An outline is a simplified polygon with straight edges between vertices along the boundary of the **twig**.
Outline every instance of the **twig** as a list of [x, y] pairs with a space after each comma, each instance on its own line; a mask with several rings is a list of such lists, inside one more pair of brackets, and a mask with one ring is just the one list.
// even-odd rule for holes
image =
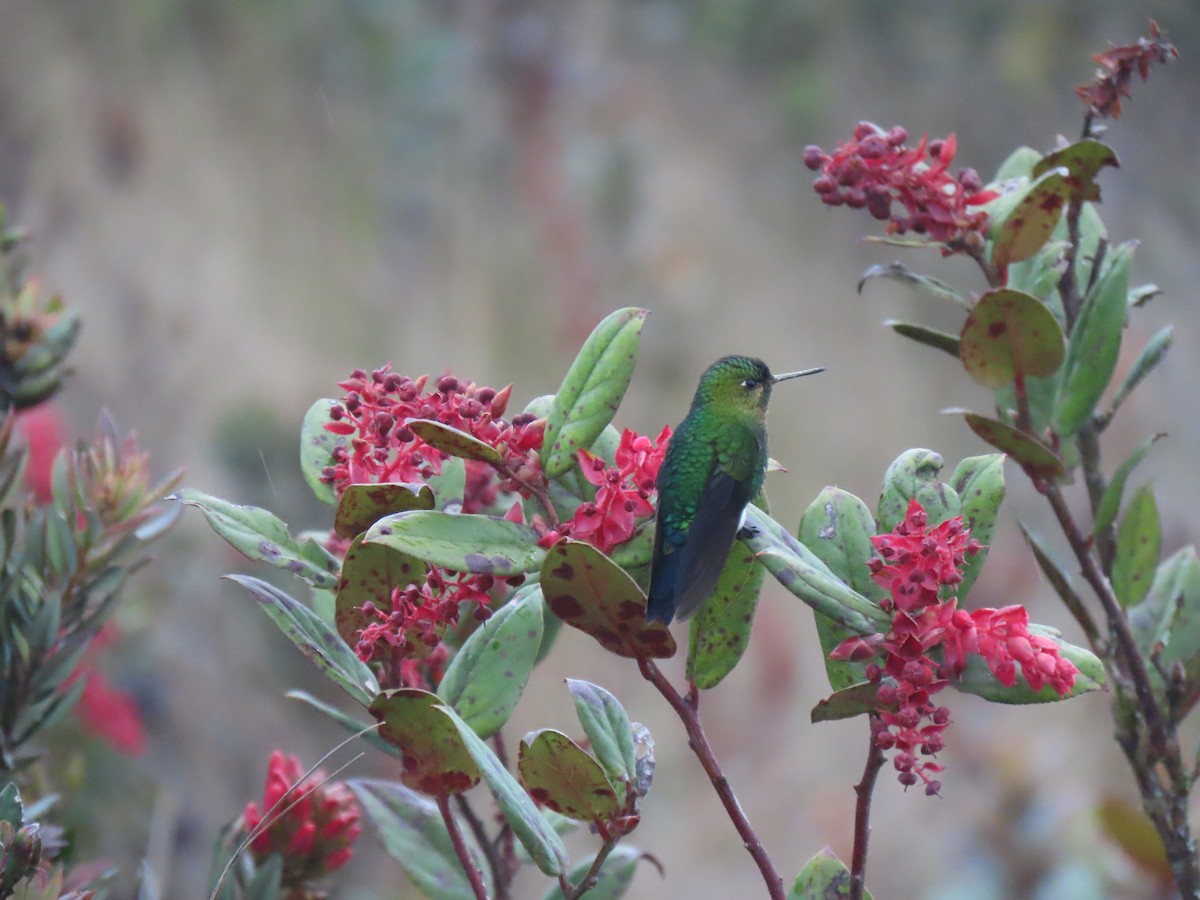
[[489, 896], [481, 874], [472, 857], [450, 807], [449, 795], [440, 792], [436, 798], [438, 807], [448, 831], [456, 854], [467, 876], [477, 900], [489, 900]]
[[563, 891], [565, 900], [577, 900], [598, 883], [601, 868], [610, 853], [617, 845], [619, 838], [609, 837], [601, 847], [584, 877], [581, 881], [568, 891]]
[[689, 744], [704, 769], [748, 851], [759, 868], [772, 900], [784, 900], [783, 882], [761, 841], [748, 820], [719, 764], [705, 735], [698, 714], [698, 698], [694, 692], [687, 698], [680, 695], [657, 667], [651, 659], [639, 657], [638, 664], [642, 675], [655, 686], [679, 716], [689, 737]]
[[876, 716], [871, 715], [869, 733], [869, 749], [861, 781], [854, 787], [857, 797], [855, 818], [854, 843], [851, 866], [850, 900], [863, 900], [865, 888], [865, 874], [870, 833], [870, 815], [873, 792], [878, 775], [886, 760], [884, 753], [878, 746], [875, 739]]
[[455, 798], [459, 813], [463, 817], [484, 854], [492, 874], [495, 891], [495, 900], [508, 900], [508, 886], [512, 873], [501, 856], [499, 848], [490, 841], [483, 824], [464, 794], [456, 794]]

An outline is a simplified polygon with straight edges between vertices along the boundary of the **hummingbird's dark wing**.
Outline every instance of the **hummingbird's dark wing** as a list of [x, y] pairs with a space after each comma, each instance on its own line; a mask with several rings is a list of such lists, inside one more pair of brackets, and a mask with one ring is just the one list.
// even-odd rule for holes
[[[678, 462], [687, 464], [696, 483], [704, 486], [692, 503], [677, 499], [687, 495], [674, 489], [670, 478], [659, 488], [660, 499], [646, 619], [658, 619], [669, 623], [674, 616], [685, 620], [710, 596], [727, 560], [745, 507], [755, 489], [753, 473], [759, 453], [758, 439], [746, 429], [704, 444], [689, 443], [687, 455]], [[681, 464], [674, 471], [685, 471]]]

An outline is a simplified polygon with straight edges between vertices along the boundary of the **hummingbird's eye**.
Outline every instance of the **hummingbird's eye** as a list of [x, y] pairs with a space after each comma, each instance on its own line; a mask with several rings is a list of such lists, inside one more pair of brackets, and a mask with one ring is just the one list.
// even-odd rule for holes
[[742, 387], [748, 390], [752, 390], [756, 388], [759, 383], [756, 379], [750, 378], [742, 381], [741, 384]]

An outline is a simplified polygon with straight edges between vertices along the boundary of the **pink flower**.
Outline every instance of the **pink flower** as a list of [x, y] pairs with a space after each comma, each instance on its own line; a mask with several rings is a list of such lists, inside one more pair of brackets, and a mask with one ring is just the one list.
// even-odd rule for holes
[[[812, 185], [826, 205], [865, 208], [876, 219], [888, 222], [888, 234], [902, 234], [911, 231], [945, 244], [944, 255], [960, 249], [966, 240], [982, 242], [982, 234], [987, 224], [987, 213], [975, 208], [997, 197], [995, 192], [982, 190], [982, 181], [973, 169], [962, 170], [954, 177], [947, 171], [956, 154], [956, 136], [930, 142], [925, 134], [915, 148], [907, 147], [908, 131], [898, 126], [886, 131], [869, 122], [860, 122], [851, 141], [841, 144], [832, 155], [813, 145], [805, 148], [803, 157], [806, 167], [822, 172]], [[903, 214], [895, 210], [896, 204], [903, 208]]]
[[117, 639], [116, 626], [109, 622], [104, 625], [92, 640], [80, 663], [63, 685], [68, 687], [80, 678], [87, 678], [74, 712], [84, 730], [104, 740], [121, 753], [137, 757], [146, 751], [147, 739], [136, 697], [115, 687], [102, 673], [97, 664], [97, 658], [101, 650]]
[[[877, 713], [871, 726], [877, 747], [891, 751], [900, 782], [907, 787], [923, 780], [927, 794], [938, 794], [941, 783], [931, 776], [944, 768], [931, 759], [944, 745], [943, 732], [950, 722], [950, 712], [930, 699], [953, 679], [961, 678], [970, 654], [982, 656], [997, 679], [1011, 688], [1016, 682], [1018, 669], [1033, 690], [1038, 691], [1048, 684], [1063, 697], [1071, 691], [1077, 670], [1050, 639], [1028, 633], [1028, 612], [1019, 605], [968, 612], [957, 609], [957, 598], [940, 599], [939, 594], [943, 587], [959, 584], [965, 556], [981, 550], [958, 516], [929, 529], [928, 515], [914, 498], [905, 517], [891, 533], [871, 538], [878, 554], [869, 564], [874, 580], [891, 594], [880, 605], [894, 616], [888, 633], [849, 638], [832, 651], [831, 659], [863, 661], [875, 657], [883, 661], [867, 665], [867, 679], [878, 684], [876, 695]], [[941, 647], [941, 664], [930, 654]]]
[[24, 475], [25, 483], [37, 504], [44, 505], [52, 501], [52, 478], [54, 463], [66, 440], [65, 430], [61, 414], [52, 403], [46, 402], [34, 407], [19, 411], [16, 415], [16, 428], [26, 441], [28, 452]]
[[319, 770], [302, 782], [303, 769], [298, 759], [275, 750], [270, 757], [261, 808], [253, 802], [247, 804], [241, 817], [246, 833], [254, 833], [250, 847], [257, 862], [262, 862], [275, 853], [281, 854], [284, 861], [283, 887], [298, 888], [341, 867], [352, 855], [352, 844], [361, 832], [359, 808], [349, 788], [340, 782], [324, 783], [324, 775]]

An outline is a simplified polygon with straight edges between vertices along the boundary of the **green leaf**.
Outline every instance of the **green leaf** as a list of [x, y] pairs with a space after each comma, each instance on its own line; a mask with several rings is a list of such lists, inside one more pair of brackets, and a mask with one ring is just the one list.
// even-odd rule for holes
[[1026, 146], [1021, 146], [1012, 151], [998, 169], [994, 181], [1001, 182], [1022, 177], [1029, 178], [1035, 165], [1042, 159], [1042, 154], [1033, 148]]
[[517, 593], [512, 599], [475, 630], [455, 655], [438, 688], [437, 695], [458, 713], [481, 737], [486, 738], [496, 733], [508, 719], [521, 696], [533, 667], [543, 635], [542, 603], [539, 586], [534, 585]]
[[632, 725], [624, 709], [616, 697], [603, 688], [586, 681], [567, 678], [566, 683], [572, 695], [578, 717], [594, 753], [613, 785], [621, 782], [634, 783], [637, 777], [637, 762]]
[[893, 319], [887, 319], [882, 324], [900, 335], [916, 342], [945, 352], [957, 359], [960, 355], [960, 341], [957, 336], [932, 329], [925, 326], [905, 322]]
[[242, 890], [242, 900], [274, 900], [279, 896], [283, 871], [283, 856], [279, 853], [274, 853], [260, 865]]
[[436, 508], [448, 512], [461, 512], [465, 494], [466, 478], [466, 469], [463, 459], [456, 457], [450, 457], [442, 461], [440, 473], [432, 475], [427, 482], [436, 499]]
[[1059, 167], [1066, 168], [1069, 174], [1068, 181], [1072, 200], [1100, 201], [1100, 190], [1094, 180], [1099, 171], [1106, 166], [1119, 167], [1119, 162], [1115, 152], [1109, 147], [1090, 138], [1069, 145], [1046, 155], [1032, 168], [1031, 175], [1036, 178]]
[[1189, 546], [1181, 549], [1166, 559], [1159, 565], [1147, 596], [1139, 603], [1127, 610], [1130, 628], [1141, 654], [1147, 659], [1156, 654], [1160, 654], [1171, 641], [1175, 620], [1180, 611], [1196, 603], [1200, 598], [1200, 565], [1193, 547]]
[[298, 541], [289, 534], [286, 524], [269, 511], [257, 507], [236, 505], [193, 489], [180, 489], [173, 498], [201, 510], [213, 529], [230, 544], [249, 559], [266, 563], [300, 577], [314, 587], [332, 589], [336, 580], [337, 563], [322, 547], [310, 540]]
[[1051, 311], [1035, 297], [1009, 288], [988, 291], [978, 301], [966, 319], [960, 337], [960, 356], [965, 370], [977, 382], [987, 387], [998, 388], [1020, 378], [1053, 375], [1059, 368], [1064, 358], [1064, 338], [1058, 323]]
[[814, 609], [854, 633], [866, 635], [886, 631], [890, 624], [890, 617], [876, 605], [836, 577], [825, 564], [778, 523], [756, 507], [748, 506], [741, 538], [773, 576], [788, 590]]
[[1166, 437], [1165, 433], [1160, 432], [1148, 438], [1124, 461], [1116, 469], [1104, 493], [1096, 511], [1096, 519], [1092, 534], [1097, 535], [1114, 523], [1120, 506], [1126, 484], [1131, 473], [1147, 454], [1152, 445], [1160, 439]]
[[1003, 467], [1005, 457], [1000, 453], [962, 459], [950, 479], [950, 484], [960, 498], [962, 517], [972, 536], [982, 544], [983, 548], [975, 554], [966, 556], [962, 569], [963, 580], [956, 589], [960, 602], [967, 597], [982, 569], [995, 531], [1000, 507], [1005, 497], [1006, 489]]
[[300, 464], [303, 476], [318, 499], [330, 505], [336, 504], [336, 493], [333, 485], [322, 480], [323, 470], [333, 465], [332, 453], [336, 447], [345, 445], [349, 439], [345, 436], [335, 435], [324, 428], [325, 424], [331, 421], [328, 411], [338, 402], [331, 399], [319, 399], [313, 403], [303, 418], [300, 439]]
[[1146, 484], [1134, 494], [1118, 527], [1116, 551], [1111, 578], [1113, 590], [1122, 606], [1128, 608], [1140, 602], [1150, 587], [1158, 562], [1162, 539], [1160, 519], [1152, 488]]
[[1048, 242], [1037, 253], [1023, 261], [1009, 264], [1006, 287], [1040, 298], [1051, 311], [1061, 326], [1065, 318], [1057, 288], [1062, 276], [1065, 252], [1070, 245], [1069, 241], [1056, 239]]
[[876, 511], [879, 533], [891, 531], [905, 516], [911, 499], [917, 499], [927, 513], [929, 526], [934, 526], [959, 514], [960, 502], [953, 489], [937, 480], [944, 463], [939, 453], [925, 449], [912, 449], [905, 452], [892, 463], [885, 474], [883, 487]]
[[[645, 855], [634, 847], [618, 845], [609, 854], [601, 865], [598, 881], [584, 896], [589, 900], [618, 900], [623, 897], [631, 884], [639, 862]], [[590, 870], [595, 856], [583, 860], [572, 867], [566, 879], [573, 885], [581, 882]], [[565, 900], [560, 886], [555, 884], [543, 895], [543, 900]]]
[[435, 504], [432, 490], [425, 484], [384, 483], [380, 484], [348, 484], [338, 504], [333, 528], [340, 537], [351, 539], [368, 530], [373, 524], [387, 515], [413, 510], [431, 510]]
[[[348, 782], [372, 824], [387, 854], [398, 862], [414, 885], [427, 896], [455, 900], [474, 900], [475, 895], [454, 849], [452, 840], [435, 801], [405, 786], [390, 781], [358, 779]], [[491, 873], [481, 852], [467, 829], [460, 826], [460, 831], [468, 840], [471, 856], [487, 881]]]
[[544, 472], [551, 480], [563, 475], [575, 465], [577, 450], [590, 448], [613, 418], [632, 377], [640, 336], [648, 310], [627, 307], [612, 313], [601, 322], [588, 338], [566, 375], [555, 397], [554, 408], [548, 416], [541, 459]]
[[867, 281], [873, 278], [879, 277], [900, 282], [937, 298], [947, 300], [967, 309], [971, 309], [971, 303], [956, 288], [941, 280], [930, 276], [922, 275], [913, 271], [898, 261], [885, 265], [875, 265], [864, 272], [858, 284], [857, 291], [861, 294]]
[[1101, 831], [1119, 846], [1129, 859], [1134, 862], [1143, 873], [1142, 877], [1150, 883], [1166, 885], [1172, 882], [1172, 868], [1161, 839], [1154, 825], [1140, 806], [1116, 797], [1109, 797], [1098, 803], [1095, 812]]
[[1038, 535], [1030, 530], [1023, 522], [1018, 522], [1019, 526], [1030, 548], [1041, 571], [1065, 605], [1078, 621], [1086, 621], [1090, 616], [1081, 598], [1075, 590], [1070, 577], [1057, 557]]
[[1062, 461], [1050, 448], [1036, 439], [1000, 421], [984, 417], [966, 410], [954, 408], [943, 410], [943, 414], [961, 414], [974, 433], [987, 443], [1005, 453], [1021, 466], [1035, 480], [1054, 479], [1063, 476], [1066, 470]]
[[[827, 848], [816, 855], [806, 864], [793, 884], [787, 896], [787, 900], [836, 900], [850, 897], [851, 874], [845, 865]], [[864, 900], [871, 900], [870, 892], [864, 890], [863, 894]]]
[[676, 652], [675, 641], [663, 622], [646, 622], [646, 597], [630, 576], [596, 548], [584, 542], [561, 540], [547, 551], [541, 577], [543, 591], [551, 611], [566, 623], [594, 637], [610, 652], [626, 657], [669, 658]]
[[529, 853], [534, 862], [544, 874], [554, 877], [562, 872], [568, 858], [563, 842], [546, 818], [541, 814], [528, 795], [482, 739], [449, 707], [439, 705], [438, 710], [456, 726], [464, 744], [473, 757], [490, 789], [500, 811], [512, 829], [513, 833]]
[[1141, 382], [1165, 357], [1173, 342], [1173, 325], [1166, 325], [1152, 336], [1142, 350], [1114, 395], [1107, 414], [1110, 419], [1132, 392]]
[[15, 831], [20, 829], [24, 823], [24, 807], [17, 787], [14, 782], [8, 782], [0, 792], [0, 822], [10, 823]]
[[1010, 263], [1026, 259], [1038, 252], [1052, 235], [1061, 215], [1062, 208], [1073, 189], [1066, 168], [1056, 168], [1035, 177], [1003, 220], [991, 229], [992, 249], [992, 265], [1002, 273]]
[[766, 572], [743, 542], [735, 541], [712, 595], [700, 608], [689, 623], [689, 645], [685, 671], [687, 679], [701, 689], [706, 690], [716, 686], [733, 670], [747, 649], [761, 588]]
[[[835, 487], [826, 487], [808, 507], [801, 519], [798, 531], [799, 541], [824, 562], [835, 575], [865, 597], [878, 601], [885, 593], [871, 578], [868, 562], [875, 553], [870, 539], [874, 535], [875, 521], [866, 504], [854, 495]], [[840, 627], [826, 616], [816, 615], [816, 622], [830, 685], [836, 691], [864, 679], [865, 665], [858, 662], [831, 660], [828, 654], [843, 641], [857, 632]]]
[[414, 584], [421, 585], [425, 582], [426, 564], [420, 560], [384, 545], [363, 543], [363, 535], [358, 535], [351, 543], [346, 553], [336, 593], [334, 623], [339, 634], [348, 646], [354, 647], [359, 639], [359, 633], [368, 625], [378, 621], [377, 617], [364, 615], [362, 606], [369, 601], [385, 614], [392, 612], [392, 590]]
[[1136, 242], [1127, 242], [1109, 254], [1107, 264], [1088, 294], [1069, 338], [1061, 385], [1054, 416], [1056, 429], [1063, 438], [1075, 434], [1091, 417], [1115, 370], [1127, 311], [1126, 302], [1130, 267]]
[[837, 690], [827, 698], [821, 700], [810, 712], [811, 723], [840, 720], [854, 717], [872, 712], [878, 709], [877, 695], [878, 685], [870, 682], [862, 681], [845, 686]]
[[542, 729], [522, 740], [519, 749], [518, 769], [526, 790], [537, 803], [569, 818], [601, 824], [609, 822], [620, 813], [622, 806], [600, 764], [563, 733], [549, 729]]
[[497, 466], [503, 464], [503, 456], [494, 448], [468, 433], [434, 420], [414, 418], [407, 418], [404, 423], [413, 433], [427, 444], [449, 456], [482, 462]]
[[441, 698], [422, 690], [407, 688], [380, 693], [370, 705], [369, 711], [380, 723], [379, 734], [401, 750], [403, 766], [399, 778], [412, 789], [437, 796], [459, 794], [475, 786], [481, 778], [480, 769], [456, 728], [439, 710], [443, 708]]
[[491, 575], [502, 578], [537, 571], [545, 558], [545, 551], [537, 546], [538, 535], [532, 528], [502, 519], [479, 515], [458, 515], [432, 510], [421, 510], [391, 515], [377, 522], [367, 531], [364, 542], [382, 544], [442, 568]]
[[1071, 661], [1079, 671], [1071, 691], [1065, 696], [1061, 696], [1048, 684], [1035, 694], [1022, 675], [1012, 687], [1005, 686], [992, 675], [983, 657], [973, 654], [969, 656], [965, 672], [960, 679], [951, 681], [952, 686], [962, 692], [975, 695], [991, 702], [1020, 705], [1051, 702], [1068, 699], [1088, 692], [1102, 689], [1105, 682], [1104, 664], [1090, 651], [1063, 641], [1056, 630], [1032, 623], [1028, 626], [1030, 634], [1048, 637], [1057, 645], [1061, 656]]
[[378, 693], [379, 687], [374, 675], [337, 634], [307, 607], [273, 586], [251, 576], [227, 575], [226, 578], [246, 588], [280, 629], [317, 667], [364, 706]]

